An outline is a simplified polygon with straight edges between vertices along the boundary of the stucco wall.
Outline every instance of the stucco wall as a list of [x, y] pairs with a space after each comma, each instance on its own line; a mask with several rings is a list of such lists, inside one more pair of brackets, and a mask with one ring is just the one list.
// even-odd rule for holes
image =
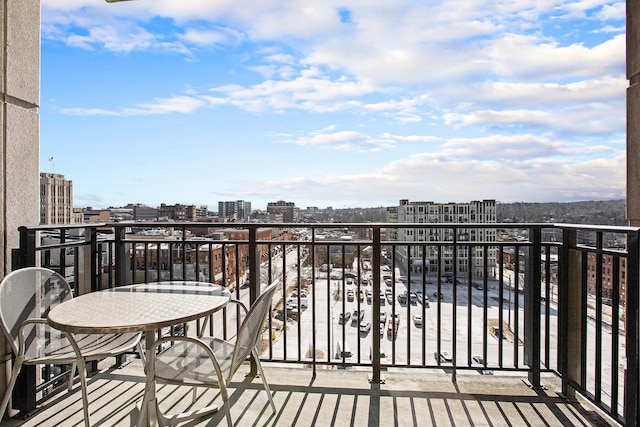
[[[40, 0], [0, 0], [0, 43], [2, 47], [0, 54], [0, 150], [2, 175], [4, 179], [0, 181], [0, 212], [2, 217], [0, 238], [2, 251], [0, 258], [0, 278], [11, 270], [11, 249], [18, 247], [18, 235], [17, 228], [21, 225], [36, 225], [39, 220], [39, 117], [38, 112], [40, 89]], [[6, 383], [4, 362], [0, 368], [0, 396], [3, 395]], [[3, 362], [10, 358], [4, 340], [0, 339], [0, 354], [4, 355]]]

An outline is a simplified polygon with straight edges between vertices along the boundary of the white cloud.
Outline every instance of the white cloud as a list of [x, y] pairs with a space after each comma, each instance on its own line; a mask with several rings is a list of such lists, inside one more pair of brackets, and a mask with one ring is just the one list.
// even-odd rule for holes
[[202, 107], [206, 104], [204, 100], [195, 97], [187, 96], [176, 96], [169, 98], [159, 98], [150, 103], [139, 104], [135, 107], [118, 110], [93, 109], [73, 108], [62, 108], [61, 111], [66, 114], [81, 116], [127, 116], [156, 115], [174, 113], [182, 113], [184, 114], [193, 112]]
[[375, 152], [393, 149], [398, 143], [421, 144], [435, 143], [440, 141], [439, 137], [427, 135], [397, 135], [390, 133], [385, 133], [375, 136], [368, 135], [361, 132], [346, 130], [338, 130], [334, 124], [325, 128], [302, 135], [281, 134], [272, 136], [277, 142], [290, 143], [302, 146], [311, 146], [321, 148], [328, 148], [343, 151]]
[[534, 158], [554, 157], [561, 154], [566, 144], [561, 142], [554, 142], [545, 137], [524, 134], [522, 135], [494, 135], [489, 137], [477, 138], [459, 138], [451, 139], [443, 145], [446, 154], [461, 157], [481, 159], [503, 159], [518, 160]]
[[474, 200], [487, 198], [505, 202], [524, 201], [538, 202], [553, 200], [561, 201], [596, 200], [623, 198], [625, 193], [624, 159], [584, 161], [580, 163], [525, 161], [483, 161], [454, 159], [446, 160], [416, 155], [408, 159], [396, 161], [379, 170], [364, 174], [327, 176], [321, 179], [311, 179], [299, 177], [250, 184], [239, 190], [253, 197], [270, 200], [275, 196], [286, 194], [287, 200], [310, 201], [353, 201], [361, 206], [372, 206], [374, 201], [381, 201], [385, 204], [395, 204], [399, 198], [408, 198], [412, 200], [430, 200], [438, 202]]
[[364, 83], [347, 79], [332, 80], [324, 76], [314, 67], [301, 72], [297, 77], [291, 80], [268, 80], [250, 87], [244, 87], [237, 85], [229, 85], [212, 88], [211, 91], [225, 96], [229, 104], [252, 111], [263, 111], [268, 109], [283, 110], [292, 108], [318, 112], [337, 111], [354, 105], [353, 103], [345, 100], [362, 96], [372, 92], [373, 88]]
[[553, 40], [541, 40], [537, 37], [519, 34], [512, 34], [495, 41], [490, 48], [488, 58], [498, 74], [518, 81], [537, 82], [547, 82], [557, 79], [614, 75], [618, 75], [624, 72], [625, 56], [625, 35], [617, 35], [611, 39], [591, 48], [578, 43], [567, 46], [560, 46], [558, 42]]
[[237, 31], [228, 28], [202, 29], [188, 28], [183, 34], [178, 36], [178, 38], [186, 43], [208, 46], [219, 44], [231, 44], [235, 43], [244, 37]]
[[604, 4], [601, 9], [596, 15], [597, 18], [601, 20], [608, 20], [612, 19], [619, 20], [624, 20], [626, 17], [626, 1], [619, 1], [612, 4]]
[[532, 107], [557, 109], [563, 106], [578, 105], [586, 103], [614, 102], [618, 103], [624, 96], [628, 84], [624, 75], [612, 76], [606, 76], [564, 84], [555, 82], [544, 83], [534, 82], [523, 82], [491, 81], [467, 86], [447, 87], [445, 91], [439, 91], [443, 97], [447, 95], [452, 99], [460, 99], [477, 105], [508, 105], [512, 107]]
[[447, 113], [445, 119], [446, 123], [467, 126], [491, 126], [512, 127], [516, 126], [520, 128], [562, 132], [570, 132], [576, 134], [592, 134], [616, 132], [625, 132], [625, 121], [624, 102], [614, 104], [606, 104], [596, 103], [581, 105], [575, 107], [556, 110], [532, 110], [528, 109], [506, 110], [499, 111], [495, 110], [480, 110], [471, 112], [467, 114], [461, 113]]

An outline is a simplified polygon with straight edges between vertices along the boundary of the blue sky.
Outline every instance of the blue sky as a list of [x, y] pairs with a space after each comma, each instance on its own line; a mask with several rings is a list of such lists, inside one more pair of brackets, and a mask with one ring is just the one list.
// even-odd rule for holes
[[401, 199], [443, 202], [495, 199], [501, 202], [602, 200], [625, 198], [625, 2], [593, 0], [396, 0], [392, 2], [359, 1], [142, 0], [111, 4], [98, 0], [42, 0], [41, 171], [61, 173], [74, 182], [74, 206], [109, 207], [131, 203], [208, 205], [217, 210], [217, 201], [245, 199], [263, 210], [269, 201], [286, 200], [302, 206], [362, 207], [395, 205]]

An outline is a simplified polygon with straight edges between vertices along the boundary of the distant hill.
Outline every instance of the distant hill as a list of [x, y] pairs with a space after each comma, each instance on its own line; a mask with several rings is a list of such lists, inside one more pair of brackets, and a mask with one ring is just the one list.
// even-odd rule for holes
[[626, 200], [612, 200], [610, 201], [589, 201], [558, 203], [529, 203], [525, 202], [509, 203], [496, 203], [496, 216], [497, 222], [541, 222], [587, 224], [600, 225], [611, 225], [626, 226], [628, 223], [626, 219]]

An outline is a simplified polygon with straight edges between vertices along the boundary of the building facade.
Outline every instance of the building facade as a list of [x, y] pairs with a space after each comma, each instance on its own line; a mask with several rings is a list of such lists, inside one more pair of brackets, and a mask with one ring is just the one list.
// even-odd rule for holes
[[73, 213], [73, 182], [65, 179], [64, 175], [51, 173], [40, 173], [40, 224], [70, 224], [74, 223], [75, 217]]
[[251, 202], [246, 201], [242, 200], [238, 200], [234, 201], [218, 201], [218, 215], [221, 221], [224, 220], [239, 220], [246, 221], [250, 218], [251, 212]]
[[[387, 229], [387, 238], [392, 241], [415, 242], [424, 242], [424, 245], [398, 246], [397, 251], [398, 261], [414, 274], [421, 274], [426, 266], [426, 275], [439, 275], [449, 277], [454, 274], [461, 277], [482, 278], [485, 270], [485, 249], [486, 251], [486, 269], [491, 277], [494, 273], [496, 262], [496, 248], [471, 244], [476, 243], [496, 242], [496, 228], [450, 228], [446, 227], [430, 228], [404, 228], [400, 227]], [[496, 223], [496, 200], [473, 201], [466, 203], [456, 203], [412, 202], [403, 198], [398, 205], [388, 209], [389, 214], [388, 219], [391, 223], [432, 224], [454, 224], [458, 227], [465, 223]], [[458, 247], [456, 262], [450, 246], [435, 244], [454, 240], [470, 242], [469, 247], [462, 246]], [[442, 263], [438, 266], [438, 258]]]
[[196, 221], [196, 205], [181, 205], [183, 204], [167, 205], [162, 203], [158, 210], [158, 219], [165, 218], [170, 220], [181, 221]]
[[144, 204], [131, 204], [126, 206], [132, 208], [133, 219], [139, 221], [143, 221], [156, 220], [158, 216], [158, 207], [150, 207]]
[[274, 222], [292, 223], [297, 221], [297, 217], [295, 203], [293, 202], [287, 202], [282, 200], [275, 202], [269, 202], [267, 205], [267, 212], [270, 218], [273, 218]]

